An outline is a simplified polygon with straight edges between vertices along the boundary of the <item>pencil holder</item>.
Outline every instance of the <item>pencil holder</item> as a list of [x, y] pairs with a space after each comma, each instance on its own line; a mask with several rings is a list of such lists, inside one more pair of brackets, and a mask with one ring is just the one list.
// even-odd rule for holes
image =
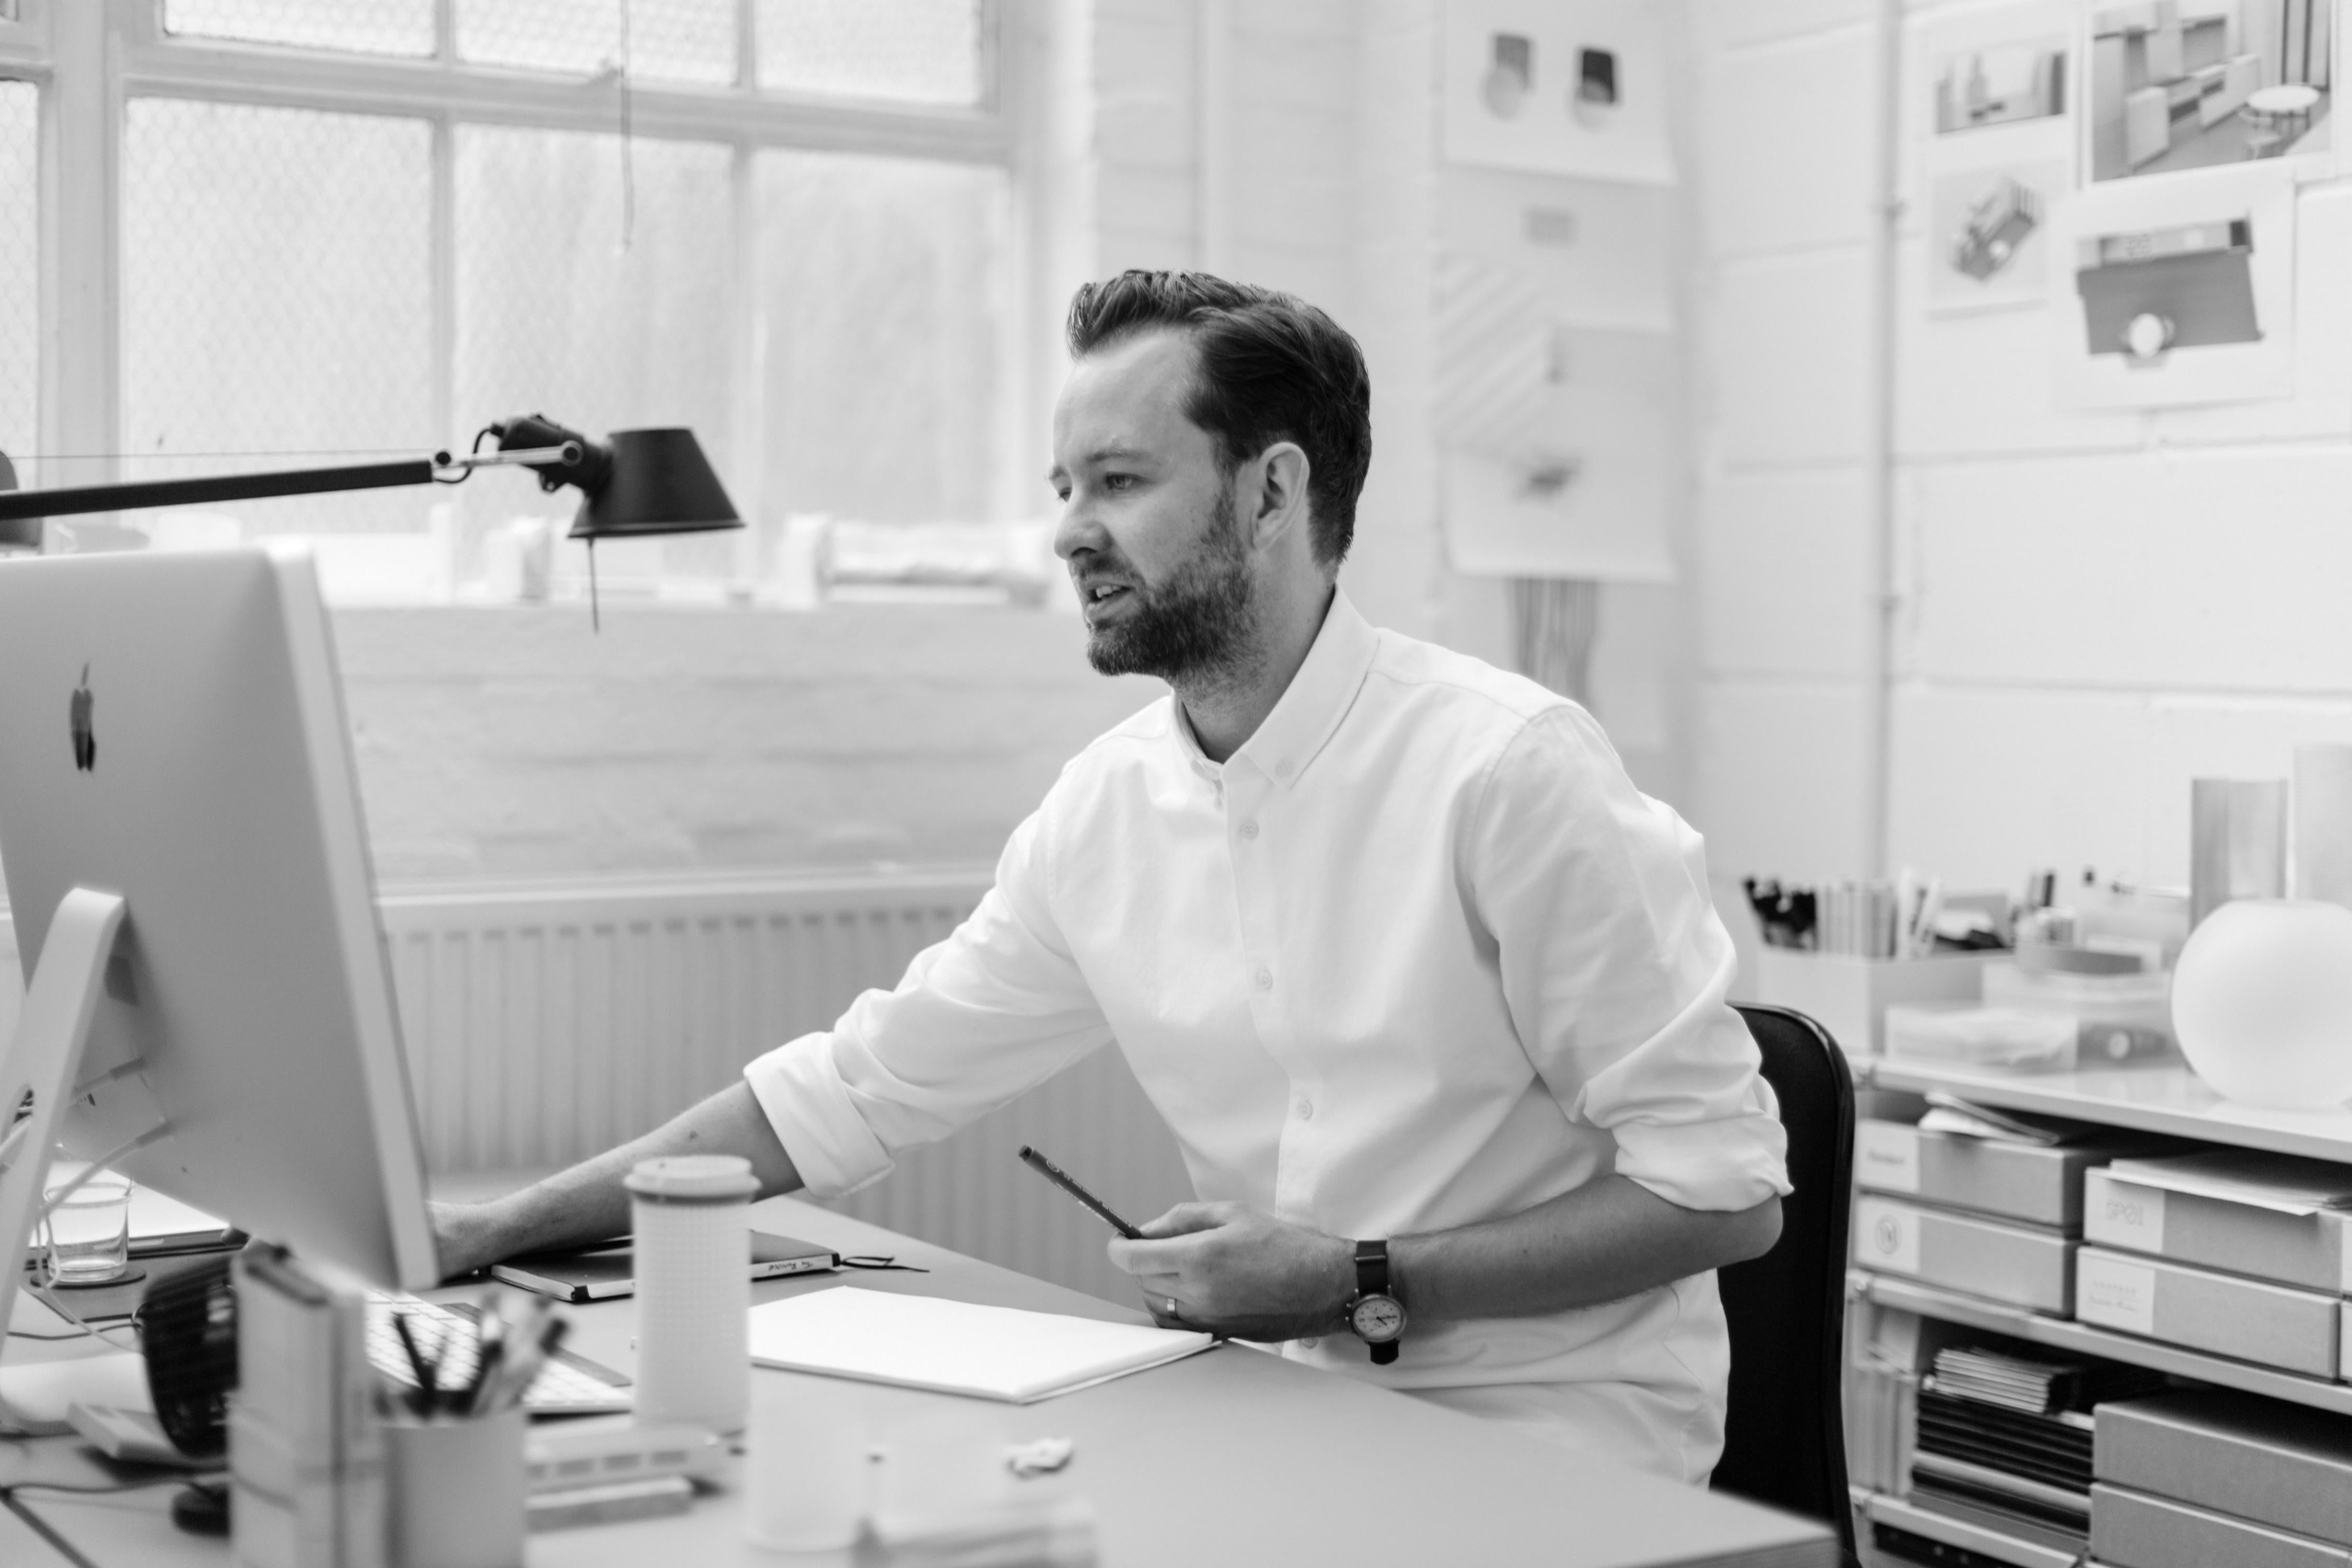
[[391, 1568], [522, 1568], [526, 1525], [525, 1411], [518, 1404], [496, 1414], [468, 1418], [392, 1419], [383, 1427], [390, 1484], [389, 1558]]
[[640, 1163], [625, 1183], [633, 1195], [634, 1263], [639, 1350], [634, 1409], [639, 1425], [691, 1424], [721, 1435], [740, 1434], [745, 1427], [749, 1398], [749, 1201], [758, 1188], [748, 1161], [735, 1155], [656, 1158]]

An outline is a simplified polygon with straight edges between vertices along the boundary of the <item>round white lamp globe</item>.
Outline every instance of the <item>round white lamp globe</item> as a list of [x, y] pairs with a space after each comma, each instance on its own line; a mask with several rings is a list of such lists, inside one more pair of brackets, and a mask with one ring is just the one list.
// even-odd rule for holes
[[2200, 923], [2180, 953], [2172, 986], [2172, 1013], [2178, 1038], [2192, 1069], [2214, 1089], [2230, 1100], [2272, 1108], [2315, 1110], [2336, 1107], [2352, 1096], [2352, 909], [2325, 901], [2241, 899], [2222, 905]]

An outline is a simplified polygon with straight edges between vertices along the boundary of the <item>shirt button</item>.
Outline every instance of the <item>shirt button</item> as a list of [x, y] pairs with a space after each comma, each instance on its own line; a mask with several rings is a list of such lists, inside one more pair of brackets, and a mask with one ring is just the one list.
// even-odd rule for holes
[[1314, 1110], [1311, 1101], [1302, 1099], [1297, 1102], [1295, 1109], [1297, 1116], [1302, 1121], [1312, 1121]]
[[1258, 824], [1252, 818], [1243, 824], [1240, 830], [1242, 836], [1244, 839], [1255, 840], [1259, 833]]
[[1255, 973], [1253, 978], [1255, 988], [1262, 992], [1270, 990], [1273, 984], [1273, 977], [1268, 970], [1260, 967]]

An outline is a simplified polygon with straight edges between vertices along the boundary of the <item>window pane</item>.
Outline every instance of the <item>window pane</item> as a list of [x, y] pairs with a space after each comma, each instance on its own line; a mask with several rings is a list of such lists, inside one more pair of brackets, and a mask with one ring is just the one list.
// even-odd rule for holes
[[[141, 98], [128, 103], [122, 156], [122, 397], [125, 451], [163, 458], [125, 463], [129, 478], [307, 466], [305, 458], [221, 455], [387, 451], [426, 453], [447, 439], [433, 419], [429, 244], [431, 163], [429, 126], [418, 120]], [[234, 504], [248, 531], [422, 529], [436, 491], [421, 488]]]
[[35, 450], [37, 437], [38, 310], [37, 89], [30, 83], [0, 80], [0, 449], [15, 460], [20, 486], [39, 482], [26, 456]]
[[[492, 420], [532, 411], [599, 438], [614, 428], [680, 425], [690, 426], [723, 478], [729, 473], [733, 331], [730, 151], [721, 145], [640, 139], [625, 145], [616, 136], [503, 127], [459, 126], [457, 142], [457, 289], [456, 413], [460, 438]], [[484, 531], [519, 515], [569, 516], [579, 496], [542, 497], [527, 475], [487, 471], [457, 490], [468, 556]]]
[[316, 0], [164, 0], [163, 26], [169, 34], [398, 56], [429, 57], [434, 51], [434, 0], [337, 0], [331, 5]]
[[592, 74], [625, 62], [633, 78], [720, 85], [734, 82], [737, 73], [736, 0], [460, 0], [456, 9], [457, 52], [467, 61], [578, 75]]
[[1004, 171], [837, 154], [770, 151], [758, 159], [760, 300], [764, 324], [765, 508], [772, 516], [807, 510], [877, 522], [990, 521], [1003, 447], [994, 416], [1001, 408], [1008, 185]]
[[980, 0], [757, 0], [757, 84], [763, 89], [838, 97], [952, 104], [977, 103], [983, 89]]

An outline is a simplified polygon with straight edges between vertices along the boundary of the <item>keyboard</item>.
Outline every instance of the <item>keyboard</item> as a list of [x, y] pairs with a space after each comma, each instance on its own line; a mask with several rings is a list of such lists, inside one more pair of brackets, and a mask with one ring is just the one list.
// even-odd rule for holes
[[[370, 1291], [368, 1304], [368, 1352], [377, 1372], [401, 1387], [414, 1387], [417, 1381], [394, 1324], [394, 1316], [405, 1316], [423, 1352], [442, 1357], [436, 1375], [443, 1387], [463, 1386], [472, 1374], [477, 1355], [476, 1312], [470, 1306], [443, 1306], [411, 1295]], [[567, 1415], [628, 1412], [633, 1405], [628, 1378], [585, 1358], [560, 1349], [548, 1362], [524, 1394], [523, 1406], [533, 1415]]]

